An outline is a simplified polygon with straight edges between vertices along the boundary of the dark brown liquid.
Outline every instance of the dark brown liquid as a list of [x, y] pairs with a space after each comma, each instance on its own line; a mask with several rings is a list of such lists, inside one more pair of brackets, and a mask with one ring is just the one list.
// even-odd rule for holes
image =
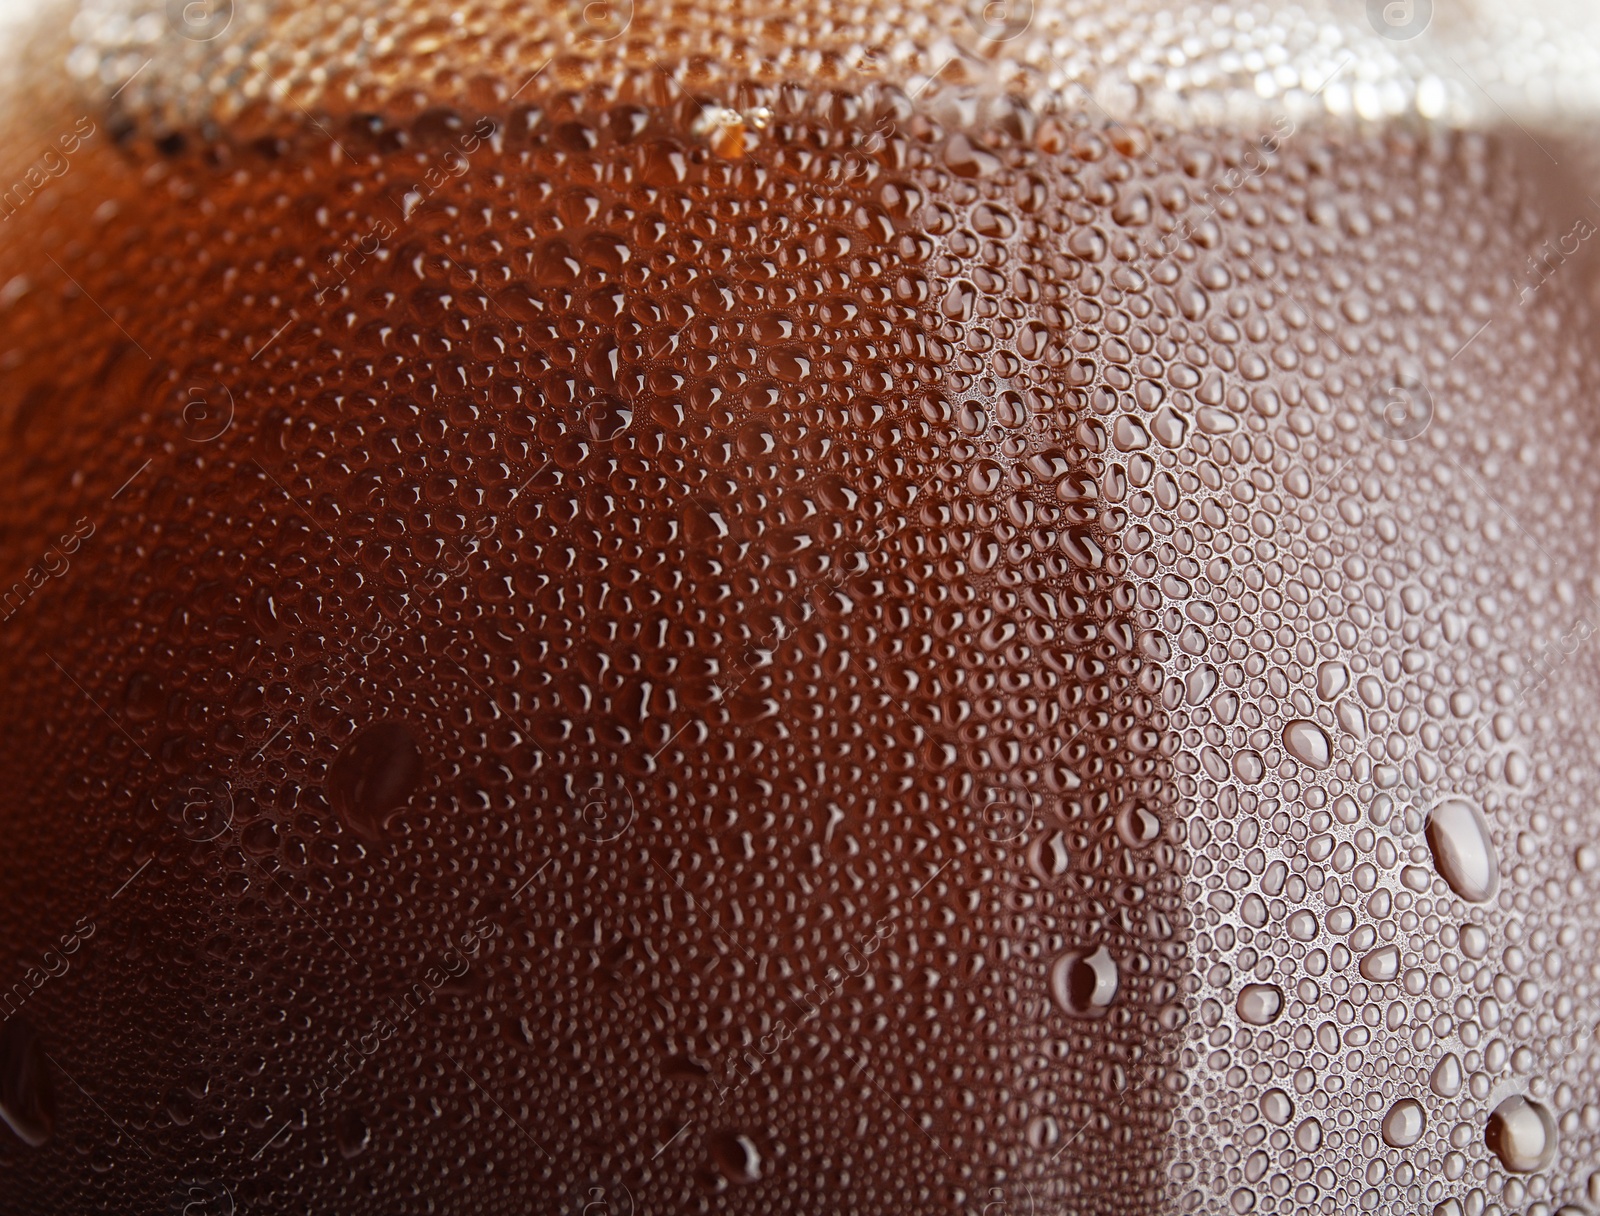
[[[7, 221], [0, 284], [0, 551], [16, 584], [6, 602], [2, 978], [19, 982], [0, 1052], [10, 1211], [1139, 1212], [1182, 1198], [1196, 1155], [1232, 1140], [1206, 1109], [1286, 1083], [1267, 1064], [1187, 1093], [1217, 914], [1234, 906], [1231, 886], [1200, 881], [1295, 837], [1277, 767], [1262, 786], [1260, 743], [1229, 738], [1235, 787], [1173, 729], [1187, 586], [1279, 621], [1211, 634], [1245, 698], [1291, 700], [1276, 682], [1289, 663], [1316, 666], [1271, 630], [1288, 627], [1262, 586], [1295, 543], [1271, 521], [1296, 439], [1338, 450], [1315, 394], [1363, 402], [1428, 312], [1359, 319], [1346, 308], [1347, 345], [1304, 318], [1351, 299], [1350, 282], [1398, 267], [1394, 292], [1445, 291], [1456, 273], [1443, 231], [1403, 221], [1442, 197], [1515, 268], [1516, 243], [1481, 226], [1515, 207], [1518, 181], [1485, 185], [1485, 166], [1512, 154], [1463, 140], [1299, 135], [1280, 148], [1000, 109], [965, 133], [946, 131], [884, 99], [773, 91], [770, 126], [709, 122], [694, 103], [662, 95], [550, 96], [492, 116], [371, 117], [250, 134], [156, 136], [103, 115], [71, 171]], [[1217, 998], [1316, 1022], [1289, 979], [1237, 995], [1252, 963]], [[1271, 506], [1232, 488], [1272, 472]]]

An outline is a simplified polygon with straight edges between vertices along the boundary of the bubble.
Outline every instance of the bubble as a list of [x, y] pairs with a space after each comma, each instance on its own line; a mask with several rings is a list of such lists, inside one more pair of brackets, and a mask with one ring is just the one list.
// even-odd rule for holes
[[1420, 1140], [1425, 1129], [1426, 1121], [1422, 1106], [1416, 1100], [1407, 1098], [1393, 1104], [1380, 1123], [1384, 1142], [1392, 1147], [1403, 1148], [1412, 1146]]
[[1399, 972], [1400, 954], [1398, 948], [1392, 945], [1379, 948], [1368, 953], [1362, 958], [1359, 968], [1361, 974], [1364, 978], [1377, 982], [1386, 982], [1394, 979]]
[[1283, 1006], [1283, 995], [1279, 988], [1271, 984], [1251, 983], [1242, 988], [1237, 999], [1236, 1006], [1239, 1017], [1248, 1024], [1263, 1026], [1272, 1023], [1281, 1014]]
[[1513, 1095], [1502, 1101], [1491, 1114], [1486, 1127], [1485, 1142], [1507, 1170], [1516, 1173], [1530, 1173], [1545, 1168], [1554, 1157], [1557, 1140], [1556, 1125], [1545, 1107], [1520, 1095]]
[[1492, 898], [1498, 886], [1498, 858], [1482, 813], [1474, 804], [1458, 798], [1440, 802], [1428, 815], [1425, 833], [1438, 873], [1459, 896], [1469, 902], [1480, 903]]
[[1283, 728], [1282, 736], [1285, 748], [1297, 759], [1311, 768], [1318, 770], [1326, 769], [1332, 760], [1332, 746], [1327, 734], [1315, 722], [1302, 719], [1289, 721]]
[[410, 727], [398, 722], [381, 722], [367, 727], [345, 743], [328, 769], [327, 792], [329, 804], [359, 836], [369, 840], [380, 840], [392, 815], [406, 805], [421, 778], [423, 769], [420, 749]]
[[43, 1046], [33, 1026], [20, 1015], [12, 1014], [0, 1030], [0, 1118], [27, 1145], [38, 1148], [50, 1140], [56, 1125], [56, 1104]]
[[1100, 945], [1092, 954], [1070, 953], [1061, 957], [1052, 967], [1050, 978], [1052, 996], [1064, 1011], [1078, 1017], [1099, 1016], [1110, 1006], [1116, 995], [1119, 983], [1118, 968], [1105, 947]]

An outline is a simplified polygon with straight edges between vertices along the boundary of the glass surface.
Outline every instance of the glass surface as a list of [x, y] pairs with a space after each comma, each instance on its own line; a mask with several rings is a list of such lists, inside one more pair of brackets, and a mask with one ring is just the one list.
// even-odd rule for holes
[[1218, 1213], [1578, 1216], [1600, 1208], [1597, 670], [1595, 251], [1600, 38], [1583, 7], [1045, 5], [313, 5], [80, 3], [7, 9], [0, 105], [0, 817], [0, 1206], [13, 1213]]

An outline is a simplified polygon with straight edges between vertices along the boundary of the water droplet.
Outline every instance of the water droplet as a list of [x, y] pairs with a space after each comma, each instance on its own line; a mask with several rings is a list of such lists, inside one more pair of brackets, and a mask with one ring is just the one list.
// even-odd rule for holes
[[1065, 831], [1057, 830], [1037, 837], [1029, 843], [1026, 854], [1027, 863], [1031, 871], [1044, 882], [1057, 883], [1064, 879], [1070, 871], [1070, 858]]
[[1556, 1128], [1550, 1115], [1544, 1107], [1519, 1095], [1513, 1095], [1501, 1102], [1490, 1116], [1485, 1133], [1486, 1144], [1499, 1158], [1506, 1169], [1515, 1173], [1526, 1173], [1542, 1169], [1553, 1159], [1556, 1146]]
[[591, 437], [598, 443], [608, 442], [625, 432], [632, 423], [633, 413], [628, 406], [612, 398], [607, 398], [586, 407], [586, 420]]
[[40, 1147], [48, 1141], [53, 1133], [56, 1115], [53, 1089], [50, 1083], [44, 1050], [32, 1025], [20, 1016], [13, 1015], [0, 1030], [0, 1117], [23, 1142], [32, 1147]]
[[1273, 1124], [1280, 1126], [1287, 1124], [1294, 1114], [1294, 1103], [1282, 1089], [1271, 1089], [1264, 1092], [1260, 1100], [1260, 1106], [1263, 1117]]
[[410, 729], [402, 723], [384, 722], [370, 726], [345, 743], [329, 769], [326, 788], [330, 805], [357, 834], [369, 840], [381, 839], [387, 820], [407, 803], [422, 774], [421, 752]]
[[1274, 1021], [1282, 1011], [1283, 999], [1281, 990], [1274, 985], [1254, 983], [1245, 985], [1239, 994], [1236, 1007], [1239, 1017], [1251, 1025], [1267, 1025]]
[[1381, 1125], [1382, 1137], [1389, 1146], [1399, 1148], [1411, 1147], [1421, 1139], [1426, 1125], [1424, 1110], [1416, 1100], [1407, 1098], [1397, 1101], [1384, 1116]]
[[1217, 722], [1223, 725], [1231, 725], [1237, 718], [1241, 702], [1237, 694], [1230, 691], [1216, 696], [1212, 706], [1213, 715]]
[[1166, 447], [1177, 448], [1183, 445], [1188, 425], [1186, 420], [1168, 405], [1162, 408], [1153, 419], [1151, 425], [1157, 439]]
[[1430, 1088], [1441, 1097], [1452, 1098], [1460, 1092], [1463, 1084], [1463, 1071], [1458, 1057], [1452, 1052], [1442, 1057], [1430, 1076]]
[[1340, 728], [1356, 738], [1364, 738], [1366, 734], [1366, 719], [1362, 707], [1351, 698], [1347, 697], [1340, 700], [1335, 707], [1335, 712]]
[[1361, 975], [1368, 980], [1376, 982], [1386, 982], [1394, 979], [1398, 973], [1400, 957], [1398, 948], [1392, 945], [1381, 947], [1372, 951], [1362, 958], [1359, 968]]
[[1123, 808], [1117, 816], [1117, 828], [1119, 836], [1129, 847], [1138, 848], [1146, 846], [1154, 842], [1160, 834], [1161, 823], [1158, 817], [1146, 807], [1135, 804]]
[[1245, 784], [1255, 784], [1260, 782], [1265, 774], [1265, 764], [1260, 754], [1252, 750], [1241, 750], [1235, 754], [1232, 764], [1234, 775]]
[[1052, 969], [1050, 978], [1052, 995], [1062, 1009], [1075, 1016], [1095, 1016], [1103, 1012], [1113, 1002], [1118, 986], [1118, 970], [1108, 951], [1103, 945], [1090, 954], [1070, 953], [1057, 960]]
[[1035, 1116], [1028, 1124], [1026, 1133], [1029, 1144], [1036, 1149], [1050, 1148], [1060, 1140], [1060, 1126], [1057, 1120], [1050, 1116]]
[[1436, 806], [1428, 816], [1426, 838], [1434, 857], [1436, 869], [1457, 895], [1470, 902], [1484, 902], [1493, 896], [1498, 886], [1498, 862], [1487, 824], [1480, 810], [1473, 804], [1462, 799], [1449, 799]]
[[1342, 661], [1326, 661], [1319, 665], [1317, 672], [1317, 693], [1323, 700], [1332, 701], [1348, 686], [1349, 680], [1348, 670]]
[[1207, 699], [1216, 688], [1218, 681], [1218, 672], [1210, 665], [1201, 665], [1192, 669], [1185, 678], [1185, 688], [1189, 704], [1198, 705]]
[[1295, 1143], [1302, 1151], [1311, 1152], [1320, 1147], [1323, 1137], [1321, 1123], [1315, 1118], [1306, 1118], [1297, 1128], [1295, 1132]]
[[1600, 863], [1600, 851], [1592, 845], [1586, 844], [1578, 847], [1575, 852], [1575, 866], [1580, 873], [1588, 873], [1595, 869]]
[[1476, 960], [1484, 958], [1489, 948], [1489, 940], [1487, 932], [1480, 926], [1473, 924], [1465, 924], [1460, 931], [1460, 940], [1463, 952], [1468, 958]]
[[361, 1154], [369, 1146], [372, 1137], [370, 1128], [359, 1111], [353, 1109], [342, 1112], [335, 1125], [335, 1136], [338, 1149], [345, 1159], [352, 1159]]
[[1149, 447], [1150, 437], [1144, 426], [1136, 419], [1128, 415], [1122, 415], [1116, 419], [1112, 427], [1113, 441], [1119, 450], [1126, 452], [1139, 451]]
[[1303, 718], [1287, 722], [1283, 729], [1282, 736], [1285, 747], [1294, 757], [1311, 768], [1318, 770], [1327, 768], [1332, 758], [1332, 745], [1326, 733], [1314, 722]]
[[731, 1182], [743, 1184], [757, 1181], [761, 1176], [763, 1160], [757, 1145], [749, 1135], [725, 1131], [712, 1134], [710, 1145], [712, 1157], [719, 1171]]
[[1290, 916], [1287, 927], [1291, 938], [1298, 941], [1307, 942], [1315, 938], [1319, 930], [1318, 922], [1314, 913], [1305, 909], [1301, 909]]

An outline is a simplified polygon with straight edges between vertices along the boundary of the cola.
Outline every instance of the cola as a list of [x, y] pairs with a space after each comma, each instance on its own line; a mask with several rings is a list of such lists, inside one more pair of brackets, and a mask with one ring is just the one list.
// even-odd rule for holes
[[1574, 947], [1593, 926], [1591, 472], [1585, 186], [1525, 134], [1287, 119], [1204, 127], [958, 80], [913, 90], [864, 50], [837, 73], [561, 61], [524, 84], [295, 95], [198, 117], [163, 92], [176, 76], [116, 77], [6, 197], [0, 254], [7, 710], [4, 980], [16, 997], [0, 1037], [1, 1152], [14, 1211], [737, 1212], [1437, 1211], [1453, 1216], [1592, 1203], [1594, 972]]

